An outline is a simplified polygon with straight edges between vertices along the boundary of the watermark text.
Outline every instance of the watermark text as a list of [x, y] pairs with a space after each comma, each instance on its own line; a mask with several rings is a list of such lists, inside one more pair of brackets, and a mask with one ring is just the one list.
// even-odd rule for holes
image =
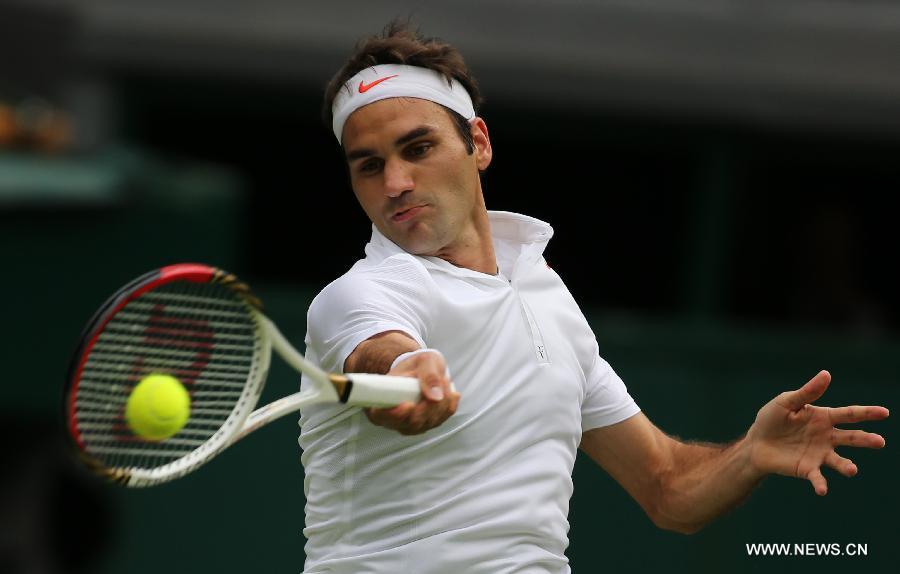
[[868, 543], [841, 543], [833, 542], [831, 543], [749, 543], [745, 544], [746, 551], [749, 556], [843, 556], [856, 557], [868, 555]]

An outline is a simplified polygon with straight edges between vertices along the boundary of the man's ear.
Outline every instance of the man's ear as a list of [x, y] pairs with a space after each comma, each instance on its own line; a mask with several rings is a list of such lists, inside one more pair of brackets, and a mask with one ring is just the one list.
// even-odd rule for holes
[[478, 169], [479, 171], [483, 171], [490, 165], [492, 158], [492, 149], [487, 126], [482, 118], [477, 117], [469, 122], [474, 145], [475, 147], [474, 152]]

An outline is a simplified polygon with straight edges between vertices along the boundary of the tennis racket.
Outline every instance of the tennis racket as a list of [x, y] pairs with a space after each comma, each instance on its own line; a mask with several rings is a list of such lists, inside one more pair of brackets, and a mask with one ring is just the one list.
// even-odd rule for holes
[[[69, 368], [64, 397], [65, 424], [82, 460], [99, 475], [130, 488], [160, 484], [190, 473], [251, 432], [306, 405], [328, 402], [362, 406], [391, 406], [421, 398], [418, 379], [370, 374], [329, 374], [319, 368], [296, 351], [261, 310], [261, 304], [244, 283], [225, 271], [199, 264], [179, 264], [158, 269], [136, 279], [115, 293], [96, 313], [85, 329]], [[136, 384], [149, 374], [168, 374], [182, 381], [191, 399], [190, 418], [176, 435], [161, 441], [145, 440], [131, 430], [124, 417], [126, 402]], [[254, 411], [268, 373], [273, 348], [288, 364], [307, 375], [311, 388], [282, 398]]]

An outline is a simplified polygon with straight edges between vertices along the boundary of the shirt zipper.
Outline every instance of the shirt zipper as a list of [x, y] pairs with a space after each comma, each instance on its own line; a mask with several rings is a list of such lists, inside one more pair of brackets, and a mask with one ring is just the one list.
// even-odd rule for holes
[[537, 361], [541, 364], [550, 364], [548, 352], [533, 312], [525, 299], [521, 295], [518, 290], [513, 287], [528, 324], [531, 333], [534, 350]]

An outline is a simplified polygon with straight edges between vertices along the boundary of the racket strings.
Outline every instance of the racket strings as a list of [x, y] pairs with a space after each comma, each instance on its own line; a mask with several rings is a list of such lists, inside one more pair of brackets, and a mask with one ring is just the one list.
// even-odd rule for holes
[[[95, 341], [82, 372], [75, 401], [76, 423], [86, 451], [110, 468], [155, 468], [169, 463], [188, 454], [204, 443], [219, 429], [234, 410], [253, 371], [257, 344], [255, 320], [246, 303], [230, 289], [221, 285], [176, 281], [147, 292], [128, 303], [110, 319]], [[191, 415], [186, 425], [174, 437], [161, 441], [146, 441], [132, 432], [124, 418], [126, 402], [137, 383], [149, 374], [166, 374], [179, 378], [191, 396]]]

